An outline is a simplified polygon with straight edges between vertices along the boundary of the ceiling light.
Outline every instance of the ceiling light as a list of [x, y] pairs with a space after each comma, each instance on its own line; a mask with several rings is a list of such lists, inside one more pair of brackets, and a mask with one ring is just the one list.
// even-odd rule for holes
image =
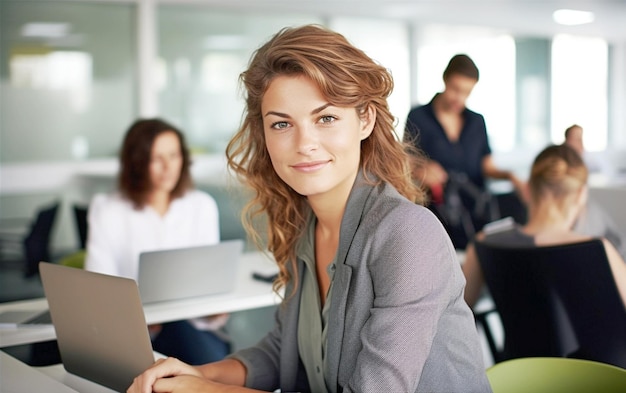
[[21, 34], [23, 37], [40, 38], [58, 38], [65, 37], [69, 33], [70, 29], [70, 25], [66, 23], [58, 23], [36, 22], [28, 23], [23, 25], [21, 30]]
[[560, 9], [553, 12], [553, 20], [557, 23], [563, 25], [578, 25], [590, 23], [594, 21], [594, 12], [576, 10], [566, 9]]

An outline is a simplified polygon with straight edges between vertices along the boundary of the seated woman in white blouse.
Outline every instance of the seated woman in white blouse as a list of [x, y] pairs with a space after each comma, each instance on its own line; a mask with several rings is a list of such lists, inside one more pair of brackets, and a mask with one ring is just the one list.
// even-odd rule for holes
[[[219, 242], [219, 220], [217, 204], [209, 194], [194, 189], [190, 173], [190, 155], [182, 133], [173, 126], [159, 119], [143, 119], [133, 123], [126, 134], [120, 154], [120, 170], [118, 178], [118, 190], [111, 194], [96, 194], [89, 207], [88, 220], [89, 228], [85, 268], [91, 271], [137, 279], [139, 254], [146, 251], [215, 244]], [[166, 355], [184, 359], [193, 364], [200, 364], [221, 359], [229, 353], [230, 345], [220, 330], [227, 321], [227, 314], [194, 320], [173, 322], [151, 327], [154, 349]]]

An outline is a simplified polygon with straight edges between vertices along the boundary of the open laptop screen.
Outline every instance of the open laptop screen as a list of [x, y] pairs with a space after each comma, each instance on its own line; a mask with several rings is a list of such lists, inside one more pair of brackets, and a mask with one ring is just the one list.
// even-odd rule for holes
[[140, 254], [138, 281], [141, 299], [144, 304], [165, 301], [175, 300], [227, 292], [233, 290], [236, 282], [238, 265], [243, 249], [244, 244], [243, 240], [236, 239], [221, 242], [213, 245], [201, 246], [145, 252]]
[[131, 279], [106, 275], [49, 263], [40, 262], [40, 273], [51, 316], [55, 329], [61, 358], [66, 371], [118, 391], [125, 391], [134, 378], [154, 363], [154, 355], [136, 282]]

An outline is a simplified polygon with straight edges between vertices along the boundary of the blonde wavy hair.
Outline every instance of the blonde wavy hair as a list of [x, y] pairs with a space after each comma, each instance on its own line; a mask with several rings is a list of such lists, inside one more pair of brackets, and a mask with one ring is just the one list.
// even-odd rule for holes
[[[411, 180], [411, 168], [415, 160], [420, 160], [421, 154], [396, 139], [394, 132], [395, 119], [388, 108], [387, 98], [393, 89], [393, 80], [389, 72], [347, 41], [342, 35], [318, 25], [307, 25], [299, 27], [282, 29], [253, 54], [248, 69], [240, 75], [240, 81], [244, 89], [246, 104], [241, 126], [226, 148], [227, 166], [243, 183], [253, 190], [252, 198], [242, 211], [244, 227], [260, 249], [267, 248], [274, 256], [279, 268], [279, 274], [273, 289], [278, 290], [292, 279], [290, 272], [295, 272], [295, 250], [297, 242], [303, 233], [310, 209], [305, 197], [295, 192], [277, 175], [272, 165], [265, 143], [261, 106], [264, 95], [272, 80], [278, 76], [305, 76], [314, 81], [330, 104], [340, 107], [352, 107], [362, 116], [371, 105], [376, 111], [376, 121], [372, 133], [361, 145], [361, 168], [373, 184], [384, 182], [390, 183], [404, 196], [417, 203], [424, 203], [424, 192]], [[258, 219], [266, 219], [266, 245], [256, 223]]]
[[530, 195], [534, 204], [538, 204], [547, 196], [552, 196], [562, 210], [570, 197], [580, 191], [587, 182], [588, 172], [584, 162], [578, 153], [572, 148], [564, 144], [562, 145], [553, 145], [549, 146], [539, 153], [533, 163], [529, 180]]

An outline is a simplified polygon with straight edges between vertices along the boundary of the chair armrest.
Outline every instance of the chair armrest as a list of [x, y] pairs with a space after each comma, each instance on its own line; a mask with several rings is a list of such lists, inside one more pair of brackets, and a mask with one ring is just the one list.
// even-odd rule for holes
[[490, 314], [496, 313], [497, 315], [497, 311], [495, 307], [478, 311], [479, 310], [473, 310], [474, 318], [477, 325], [480, 324], [481, 328], [482, 327], [488, 344], [494, 363], [497, 363], [503, 360], [503, 356], [501, 352], [498, 348], [495, 341], [494, 335], [491, 329], [491, 327], [487, 319]]

